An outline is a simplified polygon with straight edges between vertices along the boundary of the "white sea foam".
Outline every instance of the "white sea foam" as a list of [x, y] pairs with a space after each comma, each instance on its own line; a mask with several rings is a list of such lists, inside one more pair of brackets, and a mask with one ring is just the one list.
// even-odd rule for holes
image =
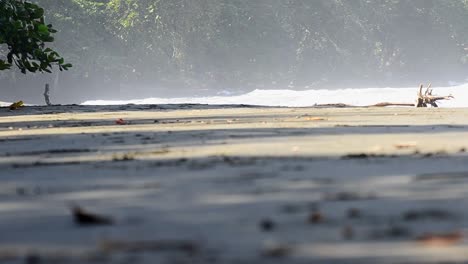
[[[152, 98], [129, 100], [114, 101], [108, 100], [96, 100], [84, 102], [83, 105], [110, 105], [133, 104], [183, 104], [187, 103], [192, 104], [242, 104], [268, 106], [284, 106], [297, 107], [312, 106], [316, 104], [322, 104], [341, 103], [360, 106], [374, 104], [382, 102], [409, 103], [414, 103], [417, 91], [415, 87], [409, 88], [364, 88], [329, 90], [307, 90], [303, 91], [285, 90], [255, 90], [245, 94], [233, 96], [184, 97], [178, 98]], [[440, 101], [440, 107], [468, 107], [468, 83], [462, 85], [447, 87], [434, 87], [434, 94], [439, 95], [453, 95], [456, 99]]]

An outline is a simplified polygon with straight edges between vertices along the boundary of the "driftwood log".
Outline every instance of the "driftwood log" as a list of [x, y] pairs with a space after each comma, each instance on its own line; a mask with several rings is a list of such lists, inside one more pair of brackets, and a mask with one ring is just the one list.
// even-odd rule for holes
[[43, 96], [44, 94], [44, 99], [46, 103], [47, 106], [51, 106], [52, 104], [50, 100], [50, 91], [49, 84], [46, 84], [45, 86], [45, 90]]
[[449, 100], [455, 98], [451, 95], [445, 96], [436, 96], [432, 94], [433, 90], [431, 87], [431, 84], [429, 84], [426, 90], [423, 95], [423, 92], [424, 86], [422, 83], [419, 88], [418, 97], [416, 103], [416, 107], [428, 107], [429, 104], [433, 107], [438, 107], [437, 101], [442, 100]]
[[317, 104], [313, 106], [316, 107], [322, 108], [333, 107], [341, 108], [360, 107], [385, 107], [389, 106], [418, 107], [426, 107], [430, 106], [434, 107], [438, 107], [437, 102], [441, 100], [447, 100], [454, 99], [453, 95], [444, 96], [439, 96], [433, 95], [433, 90], [430, 83], [423, 94], [424, 86], [423, 84], [421, 84], [418, 91], [417, 96], [416, 103], [403, 103], [387, 102], [383, 102], [371, 105], [359, 106], [345, 104], [341, 103], [331, 104]]

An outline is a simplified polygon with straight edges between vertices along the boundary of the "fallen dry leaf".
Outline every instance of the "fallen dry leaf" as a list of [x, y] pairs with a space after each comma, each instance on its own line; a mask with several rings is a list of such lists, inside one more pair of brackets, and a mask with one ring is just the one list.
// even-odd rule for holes
[[112, 225], [114, 222], [112, 218], [85, 211], [85, 210], [80, 207], [76, 205], [72, 206], [72, 212], [74, 220], [76, 224], [84, 226], [99, 225]]
[[320, 223], [324, 221], [324, 219], [323, 215], [319, 212], [313, 212], [309, 215], [308, 220], [308, 222], [312, 224], [315, 224]]
[[126, 121], [121, 118], [118, 119], [114, 122], [118, 125], [125, 125], [128, 123]]

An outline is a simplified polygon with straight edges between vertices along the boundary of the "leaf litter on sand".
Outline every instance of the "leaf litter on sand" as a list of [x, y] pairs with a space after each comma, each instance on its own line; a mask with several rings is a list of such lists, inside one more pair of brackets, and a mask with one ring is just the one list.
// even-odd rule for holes
[[128, 123], [128, 122], [121, 118], [120, 118], [116, 120], [115, 119], [115, 123], [118, 125], [127, 125]]

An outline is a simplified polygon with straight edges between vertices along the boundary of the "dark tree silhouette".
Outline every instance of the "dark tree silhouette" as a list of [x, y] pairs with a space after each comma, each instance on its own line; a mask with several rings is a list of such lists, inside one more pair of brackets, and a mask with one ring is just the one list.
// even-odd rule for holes
[[20, 69], [22, 73], [31, 72], [50, 72], [54, 65], [58, 66], [60, 70], [66, 70], [73, 65], [65, 62], [63, 58], [55, 51], [45, 46], [46, 43], [55, 41], [52, 35], [57, 32], [50, 24], [46, 26], [44, 18], [44, 9], [37, 5], [26, 1], [18, 0], [0, 0], [0, 46], [6, 46], [6, 51], [0, 49], [0, 70], [10, 69], [12, 65], [16, 65]]

